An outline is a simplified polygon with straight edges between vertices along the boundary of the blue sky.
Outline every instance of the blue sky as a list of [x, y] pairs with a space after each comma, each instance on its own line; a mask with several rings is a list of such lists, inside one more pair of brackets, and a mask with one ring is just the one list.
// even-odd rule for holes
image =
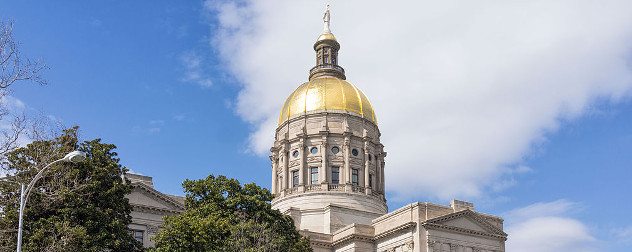
[[[348, 80], [360, 87], [373, 103], [388, 156], [386, 170], [389, 209], [393, 210], [413, 201], [427, 201], [446, 204], [453, 198], [474, 202], [477, 210], [502, 216], [509, 232], [508, 251], [554, 251], [558, 248], [572, 248], [576, 251], [627, 251], [632, 244], [632, 222], [624, 209], [631, 208], [632, 174], [632, 67], [632, 20], [626, 12], [631, 6], [625, 1], [609, 1], [609, 5], [588, 1], [535, 1], [514, 3], [446, 1], [441, 3], [397, 1], [384, 9], [383, 3], [348, 1], [332, 3], [332, 30], [341, 44], [340, 63], [346, 69]], [[51, 68], [44, 73], [50, 84], [43, 86], [27, 83], [16, 85], [11, 96], [22, 102], [27, 112], [56, 118], [67, 126], [80, 125], [83, 139], [99, 138], [117, 145], [122, 164], [137, 173], [154, 177], [155, 188], [166, 193], [181, 195], [181, 181], [202, 178], [213, 172], [270, 187], [270, 165], [267, 154], [282, 101], [305, 80], [314, 60], [311, 47], [322, 28], [323, 1], [78, 1], [62, 4], [46, 1], [1, 1], [0, 18], [15, 20], [14, 34], [24, 55], [43, 59]], [[551, 224], [549, 236], [542, 238], [536, 228], [542, 222]], [[535, 248], [526, 241], [540, 240], [547, 248]]]

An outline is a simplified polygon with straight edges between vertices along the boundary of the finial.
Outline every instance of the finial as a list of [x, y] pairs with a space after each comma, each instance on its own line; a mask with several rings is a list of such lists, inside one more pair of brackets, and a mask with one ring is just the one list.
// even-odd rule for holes
[[324, 20], [324, 28], [323, 33], [331, 33], [329, 26], [330, 24], [330, 17], [329, 4], [328, 4], [324, 13], [323, 22]]

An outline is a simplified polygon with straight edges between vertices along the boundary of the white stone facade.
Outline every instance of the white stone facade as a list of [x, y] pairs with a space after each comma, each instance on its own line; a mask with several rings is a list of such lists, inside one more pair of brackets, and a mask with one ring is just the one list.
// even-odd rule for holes
[[[315, 251], [363, 251], [488, 252], [505, 251], [504, 246], [507, 235], [503, 231], [503, 220], [498, 217], [476, 212], [472, 203], [454, 200], [449, 206], [418, 202], [388, 213], [384, 193], [385, 153], [379, 140], [380, 133], [376, 124], [352, 112], [327, 110], [323, 111], [311, 111], [288, 119], [277, 128], [275, 146], [271, 148], [272, 174], [272, 191], [276, 196], [271, 206], [292, 217], [302, 234], [308, 236]], [[339, 167], [338, 182], [334, 181], [332, 171], [334, 167]], [[357, 180], [351, 176], [353, 169], [357, 171]], [[334, 147], [340, 148], [338, 153], [331, 152]], [[358, 150], [358, 155], [353, 155], [353, 149]], [[374, 178], [369, 181], [367, 174]]]
[[[271, 206], [293, 217], [296, 226], [304, 236], [308, 236], [315, 251], [380, 251], [393, 252], [397, 251], [452, 252], [494, 252], [505, 251], [504, 246], [507, 235], [503, 231], [503, 220], [499, 217], [475, 212], [473, 203], [453, 200], [450, 207], [428, 203], [417, 202], [388, 213], [384, 193], [385, 153], [379, 139], [380, 134], [377, 125], [359, 115], [346, 111], [316, 111], [303, 114], [289, 119], [277, 128], [276, 140], [270, 158], [272, 162], [272, 191], [276, 196]], [[332, 180], [332, 167], [339, 167], [339, 183]], [[357, 184], [351, 176], [353, 169], [358, 171]], [[336, 155], [330, 150], [337, 146], [340, 150]], [[352, 155], [353, 148], [364, 154]], [[291, 175], [298, 171], [298, 181]], [[312, 177], [311, 168], [318, 172]], [[366, 174], [373, 175], [370, 183]], [[318, 148], [313, 154], [311, 148]]]
[[[384, 152], [379, 140], [379, 130], [373, 122], [346, 111], [324, 111], [316, 113], [310, 113], [292, 118], [279, 126], [271, 157], [273, 170], [272, 183], [272, 192], [277, 196], [272, 202], [273, 207], [285, 213], [295, 216], [299, 229], [319, 232], [330, 233], [352, 223], [370, 224], [371, 220], [388, 212], [384, 195]], [[333, 148], [339, 149], [338, 153], [334, 153]]]
[[135, 174], [127, 173], [124, 178], [129, 179], [133, 188], [131, 193], [126, 196], [133, 210], [131, 213], [132, 222], [128, 227], [132, 235], [143, 243], [143, 247], [153, 247], [156, 243], [151, 239], [161, 230], [162, 221], [163, 216], [173, 216], [184, 212], [184, 198], [179, 196], [164, 194], [154, 189], [151, 177]]
[[[449, 206], [443, 206], [430, 203], [418, 202], [410, 204], [392, 212], [373, 219], [369, 225], [355, 223], [349, 224], [331, 233], [302, 230], [302, 234], [309, 237], [314, 251], [322, 252], [363, 251], [396, 252], [496, 252], [505, 251], [505, 241], [507, 236], [502, 229], [504, 220], [495, 216], [479, 213], [470, 208], [460, 208], [454, 202]], [[301, 223], [296, 223], [298, 228]]]

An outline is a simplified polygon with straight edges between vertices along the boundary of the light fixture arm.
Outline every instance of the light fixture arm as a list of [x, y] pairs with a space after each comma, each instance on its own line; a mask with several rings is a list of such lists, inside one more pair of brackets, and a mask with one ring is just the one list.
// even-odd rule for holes
[[17, 248], [17, 252], [21, 252], [22, 239], [23, 223], [23, 218], [25, 207], [31, 192], [38, 180], [42, 177], [44, 172], [50, 167], [54, 164], [63, 161], [75, 163], [83, 161], [86, 157], [86, 153], [79, 151], [72, 151], [63, 158], [54, 161], [48, 164], [36, 174], [36, 175], [28, 185], [25, 191], [25, 185], [21, 184], [20, 204], [19, 215], [18, 239]]
[[24, 202], [21, 207], [20, 211], [22, 212], [24, 209], [24, 207], [26, 204], [30, 195], [32, 189], [36, 183], [42, 176], [45, 171], [51, 166], [56, 163], [61, 162], [59, 161], [64, 161], [64, 158], [62, 158], [50, 163], [38, 172], [36, 176], [33, 179], [28, 185], [25, 191], [26, 194], [24, 198]]

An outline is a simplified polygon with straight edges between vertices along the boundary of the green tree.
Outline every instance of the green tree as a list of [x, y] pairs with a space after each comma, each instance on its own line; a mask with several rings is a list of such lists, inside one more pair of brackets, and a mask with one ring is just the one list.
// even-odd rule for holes
[[[132, 251], [142, 249], [142, 245], [136, 241], [128, 234], [127, 226], [131, 221], [131, 206], [124, 196], [132, 191], [129, 182], [123, 180], [122, 175], [128, 170], [119, 164], [114, 145], [102, 143], [100, 139], [80, 143], [77, 136], [78, 127], [63, 131], [62, 135], [52, 140], [34, 142], [8, 153], [2, 167], [8, 174], [12, 174], [11, 180], [27, 184], [43, 166], [62, 157], [70, 151], [79, 150], [86, 152], [88, 158], [83, 162], [74, 164], [59, 162], [51, 167], [33, 189], [26, 208], [24, 218], [23, 248], [27, 251]], [[10, 251], [15, 248], [17, 237], [19, 198], [19, 188], [15, 185], [3, 183], [0, 187], [0, 230], [4, 231], [0, 239], [0, 251]]]
[[183, 182], [183, 187], [186, 193], [186, 212], [177, 216], [165, 217], [163, 225], [165, 229], [159, 232], [155, 238], [157, 251], [312, 251], [307, 238], [301, 236], [295, 228], [291, 217], [282, 214], [277, 210], [272, 210], [269, 202], [273, 199], [273, 195], [266, 189], [253, 184], [246, 184], [242, 186], [237, 180], [219, 176], [210, 175], [206, 179], [198, 180], [187, 180]]

